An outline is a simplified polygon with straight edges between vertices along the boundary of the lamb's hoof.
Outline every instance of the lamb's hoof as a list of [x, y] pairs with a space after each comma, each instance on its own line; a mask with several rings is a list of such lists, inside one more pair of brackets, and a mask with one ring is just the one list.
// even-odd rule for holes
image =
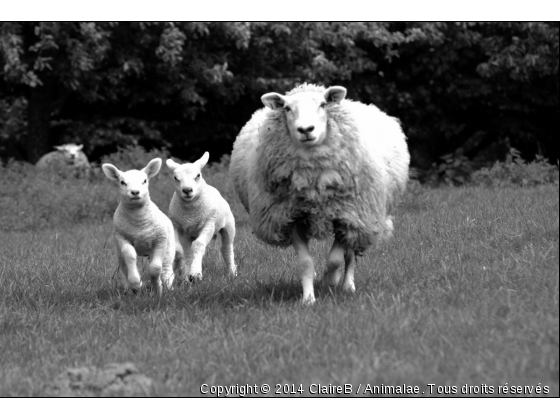
[[189, 274], [188, 276], [189, 282], [193, 283], [193, 284], [197, 282], [202, 280], [202, 275], [201, 273], [198, 273], [194, 274]]

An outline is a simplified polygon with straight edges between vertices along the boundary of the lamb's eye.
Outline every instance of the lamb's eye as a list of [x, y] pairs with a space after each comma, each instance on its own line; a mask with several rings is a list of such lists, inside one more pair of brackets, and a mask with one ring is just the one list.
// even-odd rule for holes
[[291, 110], [291, 108], [287, 106], [285, 106], [285, 108], [286, 112], [290, 112]]
[[200, 174], [198, 174], [195, 179], [195, 180], [199, 180], [200, 176]]
[[121, 185], [125, 186], [126, 184], [122, 179], [120, 182]]
[[174, 177], [175, 181], [177, 181], [178, 183], [179, 179], [175, 176]]
[[322, 102], [320, 105], [320, 108], [325, 108], [327, 104], [326, 102]]
[[147, 180], [146, 178], [143, 182], [143, 184], [146, 184]]

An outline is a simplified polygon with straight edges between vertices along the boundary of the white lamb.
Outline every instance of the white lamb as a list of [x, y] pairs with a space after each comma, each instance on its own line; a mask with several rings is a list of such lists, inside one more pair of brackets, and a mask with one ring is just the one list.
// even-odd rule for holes
[[406, 141], [398, 120], [387, 115], [376, 107], [345, 99], [346, 88], [338, 86], [327, 88], [310, 84], [303, 84], [284, 95], [273, 93], [264, 94], [261, 99], [266, 108], [257, 111], [243, 128], [235, 141], [231, 158], [230, 172], [237, 192], [250, 217], [252, 229], [256, 236], [268, 244], [285, 247], [291, 245], [296, 250], [303, 288], [303, 303], [313, 303], [315, 299], [313, 290], [314, 266], [308, 247], [309, 238], [324, 239], [334, 236], [334, 242], [327, 259], [325, 281], [330, 286], [336, 286], [340, 280], [343, 263], [345, 265], [344, 290], [354, 291], [355, 257], [384, 238], [391, 236], [393, 226], [390, 216], [391, 207], [405, 188], [408, 177], [409, 157]]
[[166, 161], [167, 166], [172, 170], [176, 189], [169, 206], [169, 215], [175, 229], [177, 248], [177, 258], [180, 262], [175, 265], [180, 267], [181, 276], [188, 276], [189, 281], [202, 280], [202, 261], [207, 245], [220, 232], [222, 242], [221, 249], [227, 275], [232, 277], [236, 276], [233, 245], [235, 234], [235, 220], [228, 203], [214, 187], [206, 183], [201, 174], [201, 169], [207, 164], [210, 153], [206, 152], [200, 159], [193, 163], [179, 164], [170, 159]]
[[49, 170], [54, 171], [62, 175], [72, 174], [72, 176], [88, 176], [91, 172], [91, 166], [87, 157], [83, 151], [83, 145], [69, 144], [65, 144], [61, 146], [54, 146], [57, 150], [46, 154], [40, 158], [36, 165], [36, 167], [42, 170]]
[[162, 281], [170, 290], [174, 280], [173, 265], [175, 254], [175, 238], [171, 221], [151, 200], [149, 194], [149, 180], [159, 172], [163, 161], [159, 157], [150, 161], [146, 167], [141, 170], [120, 171], [114, 165], [106, 163], [102, 165], [102, 170], [108, 178], [118, 184], [120, 189], [120, 202], [114, 214], [114, 237], [120, 267], [129, 287], [135, 291], [139, 290], [142, 285], [137, 266], [137, 256], [149, 256], [149, 273], [152, 284], [160, 296], [162, 292]]

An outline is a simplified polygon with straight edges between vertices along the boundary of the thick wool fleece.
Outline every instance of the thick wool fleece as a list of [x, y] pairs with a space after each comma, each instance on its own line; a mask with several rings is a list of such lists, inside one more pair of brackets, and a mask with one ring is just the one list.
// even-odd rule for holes
[[[324, 239], [334, 233], [343, 245], [357, 251], [365, 249], [391, 233], [392, 227], [388, 214], [394, 201], [404, 190], [408, 177], [409, 156], [404, 135], [397, 119], [388, 116], [376, 107], [344, 99], [340, 104], [328, 104], [327, 136], [323, 144], [309, 148], [297, 146], [290, 138], [284, 111], [265, 109], [258, 110], [241, 131], [235, 142], [230, 169], [234, 184], [242, 202], [251, 216], [251, 225], [257, 237], [271, 245], [286, 246], [291, 245], [291, 230], [295, 221], [302, 223], [309, 238]], [[313, 85], [302, 85], [286, 94], [290, 95], [307, 90], [323, 92], [325, 88]]]
[[91, 165], [85, 153], [81, 151], [77, 151], [75, 160], [71, 160], [67, 159], [63, 152], [56, 150], [48, 153], [42, 156], [36, 164], [36, 167], [43, 170], [52, 170], [61, 173], [79, 176], [88, 173], [91, 169]]

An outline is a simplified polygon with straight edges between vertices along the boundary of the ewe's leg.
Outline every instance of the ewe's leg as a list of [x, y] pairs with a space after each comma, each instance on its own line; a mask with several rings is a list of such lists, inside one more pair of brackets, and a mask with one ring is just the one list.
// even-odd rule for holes
[[292, 245], [297, 255], [299, 272], [300, 272], [303, 290], [302, 304], [313, 304], [315, 300], [313, 285], [314, 273], [314, 269], [313, 260], [310, 254], [308, 246], [308, 241], [303, 230], [296, 224], [292, 231]]
[[332, 247], [327, 258], [327, 263], [325, 275], [324, 280], [328, 286], [333, 287], [337, 286], [340, 280], [342, 269], [342, 265], [344, 261], [344, 247], [335, 239]]
[[353, 249], [347, 248], [345, 252], [345, 277], [343, 286], [343, 290], [353, 292], [355, 291], [354, 278], [354, 274], [356, 263], [355, 253]]
[[206, 250], [207, 245], [211, 241], [214, 234], [214, 227], [213, 223], [208, 225], [203, 228], [200, 234], [192, 243], [192, 263], [190, 267], [189, 280], [194, 281], [198, 281], [202, 279], [202, 260]]
[[232, 277], [235, 277], [237, 274], [236, 267], [234, 259], [234, 251], [233, 246], [235, 234], [235, 227], [232, 225], [228, 225], [220, 231], [222, 241], [221, 246], [221, 250], [227, 274]]
[[123, 239], [117, 239], [117, 249], [119, 250], [121, 257], [124, 262], [124, 267], [123, 272], [127, 277], [128, 286], [135, 291], [139, 290], [141, 286], [141, 281], [139, 273], [137, 267], [137, 256], [136, 252], [134, 248], [130, 243]]

